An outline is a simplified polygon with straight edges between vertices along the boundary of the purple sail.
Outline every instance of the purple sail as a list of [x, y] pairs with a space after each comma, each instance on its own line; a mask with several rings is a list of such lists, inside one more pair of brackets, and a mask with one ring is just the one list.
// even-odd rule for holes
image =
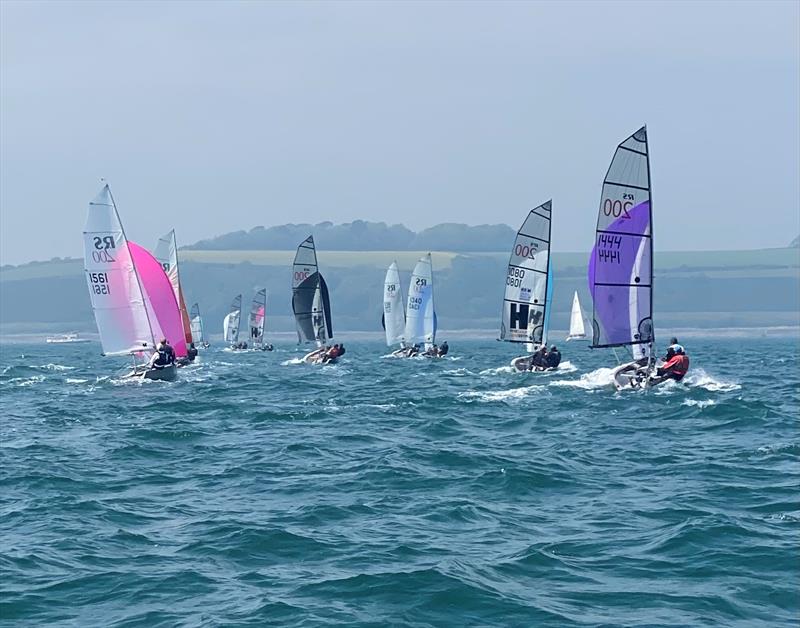
[[643, 128], [618, 146], [604, 183], [595, 241], [588, 267], [589, 288], [594, 302], [593, 347], [640, 345], [639, 357], [646, 355], [646, 346], [653, 341], [652, 308], [652, 239], [650, 194], [646, 134]]

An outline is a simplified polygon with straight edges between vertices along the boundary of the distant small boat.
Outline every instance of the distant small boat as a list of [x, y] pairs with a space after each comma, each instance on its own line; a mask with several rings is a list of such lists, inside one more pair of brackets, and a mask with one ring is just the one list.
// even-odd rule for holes
[[261, 289], [255, 295], [252, 302], [249, 320], [249, 328], [250, 348], [258, 350], [267, 350], [268, 346], [264, 341], [264, 337], [266, 325], [266, 315], [267, 293], [266, 289]]
[[328, 363], [332, 361], [325, 357], [327, 343], [332, 339], [333, 335], [330, 301], [327, 285], [318, 267], [314, 239], [310, 235], [298, 247], [293, 264], [292, 287], [292, 308], [297, 328], [298, 342], [315, 342], [318, 348], [302, 358], [306, 363], [319, 364]]
[[204, 335], [204, 325], [202, 317], [201, 317], [198, 303], [194, 303], [191, 309], [190, 322], [191, 330], [194, 341], [199, 345], [205, 348], [209, 348], [209, 343]]
[[223, 323], [223, 328], [224, 338], [231, 348], [238, 349], [239, 339], [239, 332], [241, 313], [242, 294], [238, 294], [234, 299], [231, 305], [229, 313], [225, 317]]
[[91, 340], [86, 338], [80, 338], [77, 333], [69, 333], [56, 336], [51, 336], [46, 338], [46, 343], [55, 344], [78, 343], [82, 343], [91, 342]]

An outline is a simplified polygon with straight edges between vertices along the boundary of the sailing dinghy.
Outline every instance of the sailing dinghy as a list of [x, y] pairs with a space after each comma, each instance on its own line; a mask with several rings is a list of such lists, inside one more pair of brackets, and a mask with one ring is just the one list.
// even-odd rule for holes
[[571, 312], [569, 333], [565, 341], [583, 341], [588, 340], [585, 332], [584, 315], [580, 303], [577, 290], [574, 294]]
[[336, 358], [332, 360], [326, 356], [328, 349], [327, 344], [333, 337], [330, 303], [327, 285], [318, 268], [315, 246], [313, 236], [310, 236], [298, 246], [293, 264], [292, 285], [292, 306], [298, 334], [298, 343], [307, 342], [315, 342], [318, 348], [302, 357], [304, 362], [315, 364], [332, 363]]
[[387, 270], [384, 284], [382, 325], [385, 331], [387, 347], [400, 343], [400, 349], [394, 353], [406, 352], [405, 331], [406, 323], [405, 306], [397, 263], [394, 260]]
[[532, 367], [533, 354], [546, 344], [549, 325], [552, 278], [550, 247], [552, 201], [548, 201], [531, 210], [517, 233], [511, 252], [507, 270], [500, 328], [500, 340], [525, 344], [529, 354], [512, 359], [511, 365], [519, 371], [546, 370], [540, 367]]
[[194, 341], [200, 346], [207, 348], [209, 347], [209, 343], [206, 339], [204, 333], [204, 323], [200, 314], [199, 305], [198, 303], [194, 303], [191, 308], [190, 317], [191, 330]]
[[[152, 368], [147, 365], [156, 347], [156, 341], [180, 324], [179, 311], [170, 287], [165, 295], [163, 281], [169, 287], [169, 282], [158, 264], [147, 251], [127, 240], [109, 187], [107, 183], [90, 205], [83, 234], [86, 279], [104, 355], [132, 355], [135, 369], [127, 376], [173, 381], [178, 373], [174, 364], [161, 368]], [[176, 350], [183, 339], [181, 334], [176, 340]], [[153, 273], [152, 261], [161, 274]]]
[[[435, 342], [437, 327], [437, 319], [435, 311], [431, 254], [429, 253], [418, 260], [412, 273], [410, 281], [406, 308], [405, 341], [409, 347], [395, 351], [394, 355], [409, 357], [419, 355], [427, 357], [441, 357], [437, 349]], [[424, 342], [424, 351], [420, 354], [417, 347]]]
[[231, 349], [238, 349], [239, 340], [239, 333], [241, 310], [242, 295], [240, 294], [233, 299], [229, 312], [225, 317], [223, 321], [223, 329], [224, 339]]
[[619, 390], [626, 388], [647, 388], [654, 384], [650, 378], [656, 366], [653, 356], [654, 332], [652, 317], [653, 289], [653, 249], [651, 187], [647, 129], [643, 127], [618, 145], [604, 180], [596, 230], [596, 236], [588, 267], [589, 288], [593, 301], [593, 335], [591, 348], [624, 348], [630, 352], [632, 360], [615, 368], [612, 374], [614, 386]]
[[271, 350], [271, 345], [264, 344], [264, 337], [266, 321], [266, 313], [267, 293], [266, 289], [261, 289], [254, 296], [251, 306], [249, 322], [250, 345], [252, 349], [261, 350]]

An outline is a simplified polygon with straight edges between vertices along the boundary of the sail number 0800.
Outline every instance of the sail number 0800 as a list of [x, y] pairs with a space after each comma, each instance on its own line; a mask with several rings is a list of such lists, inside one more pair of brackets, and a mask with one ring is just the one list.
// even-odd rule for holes
[[516, 287], [520, 287], [523, 279], [525, 275], [525, 270], [521, 268], [515, 267], [510, 267], [508, 271], [506, 282], [507, 286]]

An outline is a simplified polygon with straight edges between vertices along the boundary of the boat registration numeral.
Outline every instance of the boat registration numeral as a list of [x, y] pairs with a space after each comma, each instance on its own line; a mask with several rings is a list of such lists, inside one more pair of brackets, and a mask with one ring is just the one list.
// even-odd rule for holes
[[98, 295], [106, 295], [110, 294], [110, 287], [107, 273], [103, 272], [93, 272], [89, 273], [90, 283], [91, 283], [93, 292]]
[[165, 262], [161, 264], [161, 265], [164, 271], [167, 273], [170, 271], [170, 264], [169, 262]]
[[525, 274], [525, 270], [520, 268], [514, 267], [509, 267], [507, 275], [506, 284], [507, 286], [516, 287], [521, 287]]
[[306, 271], [295, 271], [294, 274], [294, 280], [297, 282], [301, 282], [308, 278], [310, 272]]
[[623, 200], [617, 200], [605, 199], [603, 203], [603, 213], [607, 216], [612, 216], [615, 218], [632, 219], [628, 211], [633, 205], [633, 195], [629, 194], [623, 194]]
[[419, 297], [409, 297], [408, 305], [409, 309], [415, 310], [419, 310], [423, 300]]
[[622, 241], [622, 237], [617, 235], [600, 234], [598, 238], [597, 245], [597, 255], [600, 262], [612, 263], [616, 262], [617, 264], [621, 263], [621, 254], [620, 249]]

